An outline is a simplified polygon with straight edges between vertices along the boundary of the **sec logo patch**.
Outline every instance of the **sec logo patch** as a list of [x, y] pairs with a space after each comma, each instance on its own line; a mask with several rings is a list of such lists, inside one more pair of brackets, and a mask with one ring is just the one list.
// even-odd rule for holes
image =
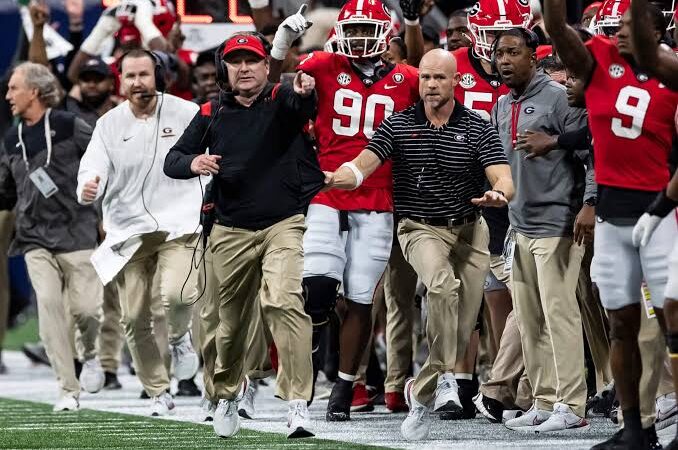
[[401, 73], [395, 73], [392, 78], [393, 78], [393, 81], [397, 83], [401, 83], [403, 82], [405, 78], [403, 74]]
[[614, 79], [616, 79], [620, 78], [624, 75], [625, 71], [624, 67], [618, 64], [611, 64], [608, 71], [610, 76]]
[[461, 76], [460, 85], [465, 89], [470, 89], [476, 86], [477, 82], [474, 76], [470, 73], [466, 73]]
[[350, 75], [344, 72], [343, 72], [338, 75], [337, 80], [340, 85], [345, 86], [349, 85], [350, 84], [352, 79]]

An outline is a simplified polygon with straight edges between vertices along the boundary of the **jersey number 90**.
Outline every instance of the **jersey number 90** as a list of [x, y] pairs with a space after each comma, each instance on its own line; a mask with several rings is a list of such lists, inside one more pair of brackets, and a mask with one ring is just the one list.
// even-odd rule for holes
[[375, 130], [375, 113], [378, 105], [382, 105], [384, 109], [384, 119], [390, 116], [394, 110], [394, 102], [392, 98], [384, 95], [376, 94], [371, 94], [364, 99], [360, 93], [347, 89], [342, 88], [337, 91], [334, 98], [334, 106], [335, 112], [341, 116], [347, 116], [348, 120], [343, 121], [339, 118], [333, 118], [332, 123], [332, 129], [337, 135], [346, 136], [353, 136], [357, 135], [361, 128], [361, 120], [364, 110], [364, 119], [362, 125], [363, 134], [369, 139], [373, 137]]

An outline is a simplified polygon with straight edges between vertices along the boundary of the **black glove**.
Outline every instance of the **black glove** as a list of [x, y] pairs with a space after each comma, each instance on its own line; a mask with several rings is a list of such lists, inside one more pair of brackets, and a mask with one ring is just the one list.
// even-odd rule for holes
[[400, 6], [402, 10], [403, 15], [405, 19], [413, 21], [419, 19], [419, 13], [421, 6], [421, 0], [400, 0]]
[[678, 202], [671, 199], [667, 196], [666, 189], [660, 192], [652, 203], [648, 207], [646, 212], [651, 215], [661, 217], [665, 217], [678, 206]]

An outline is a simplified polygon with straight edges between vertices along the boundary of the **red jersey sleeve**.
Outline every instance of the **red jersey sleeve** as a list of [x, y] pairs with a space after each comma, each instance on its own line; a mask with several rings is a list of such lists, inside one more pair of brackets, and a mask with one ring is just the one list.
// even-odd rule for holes
[[317, 77], [321, 73], [328, 70], [328, 65], [333, 55], [329, 53], [320, 51], [310, 53], [297, 65], [297, 70], [300, 70], [312, 76]]

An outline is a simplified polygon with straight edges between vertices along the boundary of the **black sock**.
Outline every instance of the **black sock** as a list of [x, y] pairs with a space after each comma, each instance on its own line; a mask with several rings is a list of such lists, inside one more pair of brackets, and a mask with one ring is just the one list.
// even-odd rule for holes
[[638, 434], [642, 433], [642, 426], [640, 416], [640, 411], [638, 407], [634, 407], [636, 408], [623, 409], [622, 412], [623, 413], [624, 429], [628, 432], [632, 434]]

